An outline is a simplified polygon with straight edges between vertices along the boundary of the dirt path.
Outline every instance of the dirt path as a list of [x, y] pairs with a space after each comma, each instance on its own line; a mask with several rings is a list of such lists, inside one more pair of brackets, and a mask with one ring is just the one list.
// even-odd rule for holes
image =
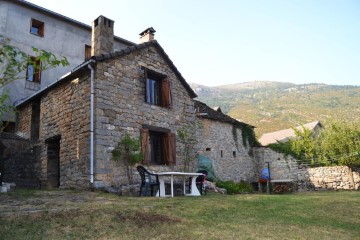
[[34, 213], [39, 212], [51, 212], [70, 211], [79, 209], [84, 203], [91, 202], [98, 202], [104, 204], [112, 202], [109, 199], [102, 197], [100, 193], [85, 191], [57, 190], [55, 191], [37, 191], [33, 193], [30, 193], [25, 196], [12, 194], [0, 194], [0, 217], [4, 216], [13, 215], [17, 215]]

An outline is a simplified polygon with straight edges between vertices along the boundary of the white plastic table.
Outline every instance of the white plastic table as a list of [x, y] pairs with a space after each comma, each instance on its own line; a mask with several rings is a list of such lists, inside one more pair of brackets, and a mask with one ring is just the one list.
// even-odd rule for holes
[[[187, 196], [201, 196], [201, 195], [197, 188], [196, 183], [196, 177], [204, 174], [200, 173], [195, 173], [175, 172], [158, 172], [160, 173], [155, 173], [159, 176], [160, 190], [160, 197], [173, 197], [174, 195], [173, 191], [174, 189], [173, 184], [174, 180], [173, 180], [175, 175], [176, 176], [183, 177], [184, 191], [184, 195]], [[166, 195], [165, 192], [165, 179], [166, 177], [170, 177], [171, 183], [171, 195]], [[190, 194], [186, 194], [185, 188], [185, 184], [187, 176], [188, 177], [192, 177], [191, 187], [191, 191]], [[156, 196], [159, 196], [159, 193], [157, 193]]]

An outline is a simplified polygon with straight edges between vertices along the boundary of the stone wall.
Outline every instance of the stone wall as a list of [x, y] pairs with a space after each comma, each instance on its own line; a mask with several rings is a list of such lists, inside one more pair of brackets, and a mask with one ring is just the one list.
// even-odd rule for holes
[[[72, 187], [77, 188], [89, 186], [89, 172], [88, 168], [89, 164], [90, 122], [90, 83], [89, 74], [84, 74], [83, 78], [66, 81], [48, 92], [41, 97], [40, 112], [40, 126], [39, 139], [31, 142], [39, 147], [39, 165], [42, 171], [38, 174], [43, 186], [47, 186], [48, 165], [47, 148], [48, 146], [46, 141], [53, 138], [60, 138], [60, 187]], [[31, 110], [32, 112], [31, 102], [30, 102], [18, 108], [19, 118], [18, 132], [29, 140], [31, 133]]]
[[298, 191], [319, 190], [325, 189], [330, 190], [337, 190], [341, 189], [350, 190], [359, 190], [360, 184], [360, 169], [352, 169], [346, 166], [320, 167], [311, 167], [305, 164], [300, 164], [295, 158], [274, 151], [269, 148], [263, 147], [258, 148], [254, 148], [254, 156], [259, 162], [257, 174], [259, 179], [262, 168], [267, 166], [268, 161], [270, 165], [271, 177], [272, 180], [278, 180], [289, 179], [293, 181], [294, 185], [294, 189]]
[[242, 134], [240, 129], [236, 129], [237, 135], [237, 144], [235, 144], [233, 133], [233, 124], [206, 119], [199, 120], [203, 123], [203, 127], [199, 132], [199, 154], [203, 155], [212, 160], [215, 174], [216, 177], [221, 180], [228, 180], [239, 181], [243, 180], [251, 182], [255, 180], [255, 173], [257, 169], [256, 160], [251, 156], [252, 152], [248, 144], [244, 146], [242, 138]]
[[41, 169], [38, 163], [39, 148], [35, 145], [31, 145], [28, 140], [22, 139], [0, 138], [1, 144], [2, 159], [4, 170], [2, 171], [3, 177], [3, 181], [10, 183], [15, 183], [17, 187], [40, 187], [41, 183], [39, 177], [40, 169]]
[[[194, 120], [194, 106], [191, 97], [174, 72], [155, 47], [148, 47], [140, 50], [136, 50], [126, 55], [97, 63], [95, 76], [96, 112], [96, 121], [95, 128], [96, 138], [95, 142], [96, 146], [95, 178], [97, 187], [126, 184], [128, 182], [124, 167], [119, 163], [114, 162], [111, 158], [111, 152], [126, 133], [135, 138], [140, 137], [140, 131], [144, 125], [167, 129], [172, 133], [177, 133], [177, 130]], [[149, 104], [145, 102], [145, 80], [143, 67], [167, 76], [171, 83], [172, 103], [172, 107], [168, 108]], [[176, 166], [171, 166], [151, 165], [147, 166], [148, 169], [156, 171], [182, 170], [183, 164], [182, 151], [183, 147], [177, 138], [176, 145]], [[134, 168], [134, 177], [138, 175]]]

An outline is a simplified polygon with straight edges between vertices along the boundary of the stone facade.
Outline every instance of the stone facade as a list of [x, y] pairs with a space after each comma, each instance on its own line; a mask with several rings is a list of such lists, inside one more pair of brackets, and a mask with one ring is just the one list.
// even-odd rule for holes
[[[40, 105], [40, 116], [39, 139], [32, 139], [31, 144], [39, 147], [40, 154], [36, 165], [39, 167], [39, 177], [43, 186], [47, 186], [48, 174], [48, 146], [52, 143], [52, 139], [58, 139], [60, 146], [59, 159], [60, 157], [60, 187], [83, 187], [88, 186], [89, 145], [90, 139], [89, 127], [90, 125], [90, 116], [89, 112], [90, 106], [90, 85], [89, 74], [85, 74], [81, 78], [72, 80], [70, 79], [41, 96]], [[28, 139], [31, 139], [31, 130], [34, 123], [31, 117], [33, 100], [19, 107], [18, 110], [19, 116], [18, 133]], [[35, 99], [34, 101], [40, 101]]]
[[261, 169], [267, 166], [268, 161], [270, 165], [271, 177], [272, 180], [292, 180], [294, 184], [294, 190], [298, 191], [319, 190], [338, 190], [342, 189], [347, 190], [359, 190], [360, 182], [360, 173], [359, 169], [352, 169], [346, 166], [320, 167], [312, 167], [305, 164], [301, 164], [294, 158], [274, 151], [266, 147], [261, 147], [259, 148], [254, 148], [254, 157], [257, 159], [259, 167], [257, 173], [259, 179], [260, 177]]
[[[96, 176], [96, 181], [99, 181], [106, 186], [113, 185], [126, 184], [127, 180], [124, 167], [117, 163], [111, 160], [111, 151], [126, 133], [134, 137], [140, 137], [140, 129], [145, 125], [167, 129], [176, 134], [178, 129], [194, 121], [194, 107], [192, 99], [169, 65], [159, 53], [156, 47], [150, 47], [135, 51], [122, 57], [112, 59], [97, 63], [95, 79], [96, 103], [96, 123], [95, 127], [96, 139], [96, 164], [95, 168]], [[145, 102], [145, 80], [143, 67], [167, 76], [171, 83], [172, 101], [172, 107], [168, 108], [149, 104]], [[147, 166], [151, 170], [181, 170], [183, 166], [182, 157], [182, 144], [177, 140], [176, 143], [176, 166], [169, 166], [153, 165]]]
[[199, 130], [199, 147], [200, 149], [199, 154], [203, 155], [212, 160], [215, 176], [220, 180], [232, 180], [237, 182], [243, 180], [251, 182], [255, 180], [255, 174], [257, 171], [256, 159], [251, 156], [251, 148], [248, 143], [246, 147], [243, 143], [241, 129], [237, 128], [236, 129], [237, 140], [234, 139], [233, 132], [233, 125], [229, 123], [217, 121], [209, 119], [200, 119], [203, 124], [203, 128]]
[[[134, 137], [140, 137], [140, 131], [144, 125], [168, 130], [172, 133], [176, 133], [178, 129], [194, 121], [194, 107], [191, 95], [169, 61], [161, 52], [162, 48], [156, 42], [152, 44], [144, 44], [142, 48], [135, 48], [118, 57], [111, 57], [107, 59], [96, 61], [94, 79], [95, 98], [94, 121], [94, 146], [95, 152], [94, 171], [95, 187], [104, 187], [117, 186], [128, 183], [124, 166], [120, 163], [111, 160], [111, 152], [124, 135], [128, 134]], [[86, 65], [77, 72], [68, 76], [57, 84], [21, 104], [18, 108], [19, 116], [18, 133], [40, 146], [40, 156], [39, 163], [41, 175], [42, 186], [49, 186], [51, 165], [54, 165], [50, 161], [57, 143], [59, 147], [59, 187], [89, 187], [90, 147], [90, 71]], [[145, 82], [144, 68], [152, 70], [167, 76], [167, 79], [171, 82], [172, 106], [168, 108], [149, 104], [145, 102]], [[182, 169], [182, 144], [176, 140], [176, 166], [152, 165], [147, 166], [150, 170], [165, 171]], [[34, 131], [33, 106], [35, 102], [40, 102], [39, 139], [32, 139], [32, 132]]]

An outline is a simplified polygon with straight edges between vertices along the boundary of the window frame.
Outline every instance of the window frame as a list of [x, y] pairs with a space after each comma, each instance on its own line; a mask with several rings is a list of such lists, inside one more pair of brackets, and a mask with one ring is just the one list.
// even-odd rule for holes
[[[31, 62], [27, 64], [26, 71], [26, 80], [30, 82], [39, 83], [40, 85], [41, 81], [41, 62], [38, 58], [37, 60], [36, 57], [30, 56], [30, 58]], [[33, 70], [32, 69], [33, 73], [30, 73], [30, 66], [32, 66]], [[30, 76], [32, 76], [31, 80], [30, 77]]]
[[[166, 129], [147, 125], [143, 125], [143, 127], [140, 131], [141, 135], [141, 146], [142, 152], [144, 156], [143, 164], [154, 165], [160, 166], [161, 165], [176, 165], [176, 134], [171, 132], [169, 129]], [[153, 145], [151, 144], [151, 140], [152, 136], [159, 137], [158, 143], [160, 146], [160, 151], [158, 154], [160, 158], [160, 161], [154, 161], [152, 149]]]
[[145, 82], [144, 80], [145, 87], [144, 98], [145, 96], [145, 101], [147, 104], [168, 108], [172, 108], [172, 98], [171, 83], [166, 75], [157, 72], [144, 67], [143, 66]]
[[89, 45], [85, 44], [85, 51], [84, 55], [85, 57], [85, 61], [86, 61], [90, 60], [91, 56], [91, 51], [92, 47]]
[[[40, 21], [36, 19], [31, 18], [30, 27], [30, 34], [41, 37], [45, 37], [44, 36], [45, 25], [44, 22]], [[36, 32], [32, 30], [35, 29], [39, 29]]]
[[[153, 131], [149, 131], [149, 140], [150, 154], [150, 158], [149, 163], [153, 165], [165, 165], [166, 163], [164, 160], [163, 151], [164, 153], [164, 147], [163, 143], [164, 133], [162, 132]], [[159, 145], [155, 146], [153, 145], [154, 141], [155, 140], [159, 141], [156, 143]], [[153, 151], [154, 149], [155, 151], [155, 152]], [[156, 160], [159, 159], [159, 161]]]

